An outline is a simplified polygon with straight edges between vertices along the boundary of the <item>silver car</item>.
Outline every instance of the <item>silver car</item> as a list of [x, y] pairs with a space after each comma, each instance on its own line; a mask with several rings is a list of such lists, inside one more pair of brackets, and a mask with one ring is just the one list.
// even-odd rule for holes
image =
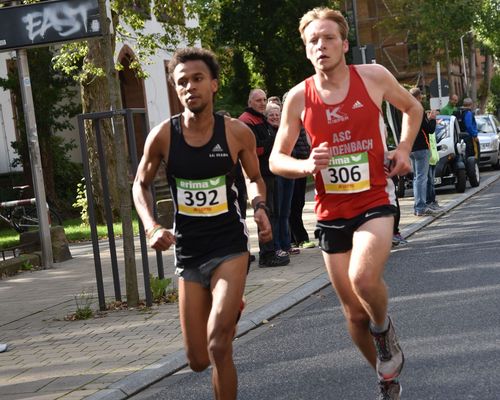
[[500, 141], [499, 137], [500, 129], [500, 123], [494, 115], [490, 114], [486, 114], [482, 115], [476, 115], [475, 117], [477, 125], [479, 141], [480, 143], [480, 166], [491, 166], [496, 169], [500, 169]]

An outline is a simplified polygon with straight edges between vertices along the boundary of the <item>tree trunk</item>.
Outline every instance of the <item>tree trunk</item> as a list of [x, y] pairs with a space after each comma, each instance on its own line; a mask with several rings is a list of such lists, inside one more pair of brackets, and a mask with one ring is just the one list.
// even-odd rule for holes
[[45, 191], [47, 200], [49, 200], [55, 203], [57, 209], [62, 209], [59, 204], [59, 199], [57, 195], [55, 187], [54, 170], [50, 139], [50, 135], [42, 140], [40, 140], [40, 149]]
[[476, 59], [476, 51], [474, 35], [470, 32], [467, 36], [469, 47], [469, 56], [470, 78], [470, 83], [469, 81], [470, 89], [469, 94], [474, 103], [476, 103], [477, 97], [477, 88], [476, 84], [477, 80]]
[[485, 113], [487, 103], [491, 88], [491, 83], [492, 75], [491, 77], [492, 61], [492, 55], [488, 52], [485, 56], [485, 66], [484, 77], [483, 81], [481, 85], [480, 92], [478, 98], [479, 102], [479, 106], [481, 113]]
[[[122, 223], [123, 246], [124, 252], [126, 289], [127, 297], [127, 303], [129, 307], [137, 307], [139, 304], [139, 298], [137, 278], [137, 273], [135, 261], [135, 250], [132, 221], [131, 186], [129, 176], [132, 178], [128, 167], [127, 154], [128, 154], [124, 120], [124, 116], [117, 116], [113, 118], [114, 132], [114, 142], [116, 158], [117, 187], [120, 201], [120, 215]], [[111, 35], [110, 30], [111, 21], [104, 18], [106, 14], [106, 4], [105, 0], [99, 0], [99, 6], [102, 17], [103, 41], [105, 52], [104, 62], [107, 80], [108, 80], [111, 109], [115, 111], [123, 109], [122, 104], [119, 80], [117, 72], [114, 64], [115, 36]], [[118, 16], [113, 14], [114, 24], [115, 28], [118, 21]], [[144, 276], [144, 280], [146, 283], [149, 277]]]
[[[110, 195], [111, 199], [104, 199], [102, 188], [102, 182], [95, 135], [93, 125], [90, 121], [86, 121], [85, 128], [85, 134], [88, 146], [88, 151], [90, 170], [92, 181], [92, 190], [93, 196], [96, 206], [96, 216], [99, 223], [104, 223], [105, 219], [104, 204], [105, 201], [111, 201], [111, 207], [113, 211], [113, 216], [119, 216], [118, 198], [119, 199], [116, 180], [116, 154], [113, 143], [113, 134], [111, 124], [109, 120], [103, 120], [101, 123], [101, 137], [103, 145], [107, 167], [107, 172]], [[109, 85], [107, 77], [97, 77], [93, 76], [81, 84], [82, 107], [83, 113], [87, 113], [108, 111], [111, 109], [109, 93]], [[92, 40], [88, 42], [89, 49], [85, 61], [105, 70], [105, 65], [104, 61], [107, 56], [102, 38], [99, 40]]]

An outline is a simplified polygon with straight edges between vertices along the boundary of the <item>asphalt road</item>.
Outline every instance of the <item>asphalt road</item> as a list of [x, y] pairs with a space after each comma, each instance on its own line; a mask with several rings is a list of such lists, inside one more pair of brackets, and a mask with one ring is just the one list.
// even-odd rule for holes
[[[394, 320], [407, 359], [401, 379], [403, 386], [403, 399], [442, 400], [500, 400], [500, 182], [497, 182], [411, 237], [409, 244], [393, 251], [386, 270], [386, 280], [390, 289], [390, 312]], [[235, 342], [235, 360], [239, 375], [239, 399], [277, 400], [319, 399], [362, 400], [376, 398], [375, 375], [355, 349], [348, 337], [338, 301], [329, 288], [317, 294]], [[133, 400], [158, 399], [179, 400], [212, 399], [210, 371], [198, 374], [183, 370], [135, 396]]]

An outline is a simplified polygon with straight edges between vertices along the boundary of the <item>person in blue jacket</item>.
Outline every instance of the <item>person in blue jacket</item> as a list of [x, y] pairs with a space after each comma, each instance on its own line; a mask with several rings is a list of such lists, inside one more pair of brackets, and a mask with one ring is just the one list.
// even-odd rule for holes
[[463, 102], [462, 118], [465, 129], [469, 136], [466, 141], [466, 157], [473, 156], [478, 160], [479, 160], [480, 147], [479, 144], [478, 132], [475, 118], [473, 109], [473, 102], [471, 98], [465, 98]]

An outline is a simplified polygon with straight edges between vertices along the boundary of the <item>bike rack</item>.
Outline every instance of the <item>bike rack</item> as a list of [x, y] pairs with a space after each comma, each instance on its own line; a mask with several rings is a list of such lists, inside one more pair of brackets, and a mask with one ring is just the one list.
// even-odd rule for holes
[[[145, 109], [128, 108], [123, 110], [106, 112], [98, 112], [77, 115], [78, 120], [84, 175], [86, 184], [89, 220], [91, 231], [99, 306], [102, 311], [106, 308], [102, 269], [99, 242], [96, 225], [95, 205], [92, 194], [92, 183], [84, 123], [85, 119], [92, 121], [97, 147], [103, 195], [109, 199], [109, 189], [107, 169], [101, 134], [101, 120], [110, 119], [116, 116], [121, 116], [125, 118], [128, 141], [128, 147], [132, 173], [135, 177], [138, 165], [137, 148], [133, 119], [135, 114], [142, 115], [142, 126], [145, 140], [149, 131], [149, 127]], [[114, 233], [112, 211], [109, 202], [105, 202], [105, 216], [110, 250], [115, 299], [121, 302], [121, 293], [115, 237]], [[146, 304], [149, 308], [152, 304], [152, 297], [149, 279], [150, 271], [148, 257], [148, 250], [145, 232], [142, 223], [139, 218], [139, 233]], [[156, 250], [156, 256], [158, 275], [160, 279], [164, 278], [164, 271], [162, 253]], [[157, 218], [156, 200], [153, 213]], [[153, 199], [157, 198], [153, 187], [152, 188]]]

